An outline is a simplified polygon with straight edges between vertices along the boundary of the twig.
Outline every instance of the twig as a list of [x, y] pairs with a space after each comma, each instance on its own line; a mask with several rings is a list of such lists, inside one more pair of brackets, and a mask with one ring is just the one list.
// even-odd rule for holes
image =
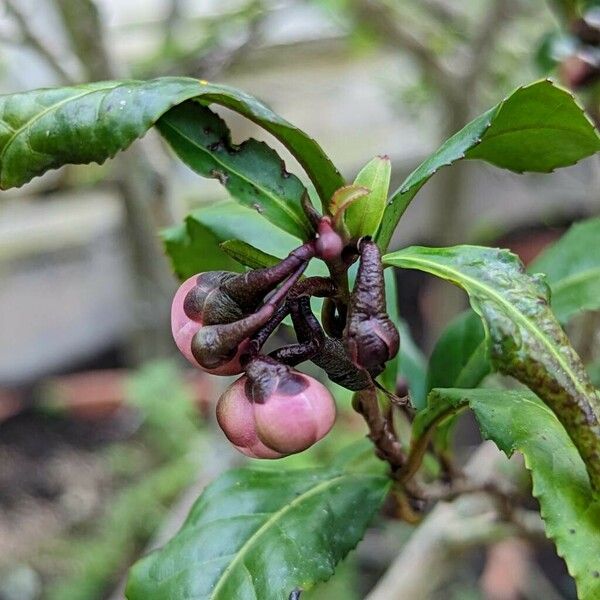
[[434, 19], [446, 26], [456, 27], [457, 23], [457, 6], [453, 4], [437, 0], [421, 0], [422, 5]]
[[398, 478], [399, 482], [404, 483], [410, 480], [417, 472], [421, 465], [434, 431], [438, 424], [443, 421], [451, 415], [460, 411], [462, 408], [452, 408], [440, 414], [435, 420], [431, 422], [427, 430], [421, 434], [417, 440], [412, 444], [406, 462], [398, 474]]
[[431, 78], [438, 87], [454, 97], [458, 96], [463, 92], [454, 85], [454, 74], [445, 68], [435, 53], [411, 32], [400, 24], [394, 14], [381, 2], [374, 0], [354, 0], [353, 4], [358, 20], [371, 26], [389, 46], [405, 51], [409, 51], [419, 63], [427, 77]]
[[[169, 305], [174, 283], [170, 270], [155, 233], [157, 225], [162, 226], [167, 223], [158, 222], [159, 212], [164, 205], [164, 185], [147, 160], [141, 144], [125, 151], [115, 166], [115, 182], [123, 202], [127, 232], [126, 237], [130, 254], [131, 278], [135, 292], [134, 298], [136, 319], [132, 321], [129, 348], [132, 360], [136, 362], [165, 354], [171, 343], [164, 329], [156, 320], [156, 314], [164, 314]], [[114, 79], [120, 76], [120, 70], [111, 57], [106, 41], [104, 28], [97, 8], [93, 0], [53, 0], [75, 55], [84, 67], [87, 77], [93, 80]]]
[[495, 46], [496, 39], [502, 30], [502, 27], [510, 15], [512, 2], [509, 0], [494, 0], [493, 5], [485, 14], [480, 24], [479, 24], [477, 33], [470, 46], [471, 59], [462, 77], [462, 87], [466, 90], [471, 90], [476, 80], [481, 77], [482, 70], [486, 67]]
[[[248, 53], [250, 49], [259, 43], [262, 36], [262, 26], [265, 16], [262, 0], [253, 0], [246, 6], [238, 12], [249, 15], [245, 35], [237, 36], [237, 42], [230, 46], [217, 41], [214, 47], [210, 48], [205, 41], [185, 54], [178, 56], [175, 62], [162, 68], [163, 74], [186, 74], [207, 79], [211, 79], [232, 66], [235, 62]], [[212, 36], [218, 39], [218, 32]], [[212, 27], [220, 27], [216, 22]]]
[[163, 43], [164, 47], [170, 47], [176, 38], [176, 29], [181, 19], [182, 9], [182, 0], [170, 0], [164, 27], [164, 39]]
[[210, 79], [231, 67], [240, 58], [245, 55], [248, 51], [259, 43], [262, 33], [261, 28], [264, 15], [258, 14], [249, 24], [245, 39], [240, 43], [235, 46], [216, 52], [201, 59], [194, 70], [195, 74]]
[[456, 499], [459, 495], [474, 493], [487, 493], [498, 498], [503, 500], [508, 499], [512, 500], [515, 497], [492, 482], [486, 482], [482, 484], [471, 481], [467, 479], [457, 481], [453, 482], [451, 486], [441, 486], [433, 485], [426, 487], [421, 486], [420, 490], [422, 499], [432, 502], [435, 501], [450, 501]]
[[29, 19], [16, 4], [13, 0], [5, 0], [5, 4], [7, 11], [13, 18], [16, 22], [22, 35], [22, 42], [28, 45], [42, 58], [58, 77], [61, 83], [68, 84], [72, 84], [76, 82], [68, 71], [64, 69], [59, 59], [55, 56], [38, 35], [34, 32], [29, 23]]
[[98, 80], [109, 79], [120, 75], [109, 55], [105, 42], [105, 34], [102, 22], [96, 4], [91, 0], [79, 0], [75, 3], [70, 0], [53, 0], [65, 29], [74, 52], [81, 64], [89, 80]]
[[[501, 520], [495, 501], [488, 493], [463, 494], [451, 503], [440, 502], [423, 521], [387, 572], [366, 600], [403, 600], [407, 598], [429, 598], [454, 572], [455, 565], [461, 558], [462, 553], [470, 548], [516, 536], [538, 537], [544, 531], [538, 514], [527, 511], [513, 511], [513, 519], [509, 522]], [[464, 468], [473, 485], [483, 486], [492, 482], [499, 486], [504, 480], [504, 470], [497, 467], [508, 460], [490, 443], [483, 443]]]
[[380, 407], [376, 389], [374, 386], [355, 393], [353, 403], [355, 410], [361, 414], [365, 420], [369, 428], [369, 437], [375, 446], [377, 455], [383, 460], [389, 463], [392, 471], [392, 478], [399, 472], [404, 464], [406, 459], [400, 443], [397, 438], [393, 430], [390, 420], [385, 418], [382, 413]]

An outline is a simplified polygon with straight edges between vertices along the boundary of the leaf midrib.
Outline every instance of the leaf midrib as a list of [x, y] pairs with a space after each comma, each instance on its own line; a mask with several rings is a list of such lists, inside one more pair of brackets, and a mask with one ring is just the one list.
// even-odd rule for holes
[[[550, 284], [552, 292], [552, 300], [555, 300], [557, 294], [563, 292], [565, 288], [567, 288], [572, 285], [588, 278], [593, 280], [595, 275], [596, 276], [600, 277], [600, 267], [595, 267], [569, 276], [563, 277], [555, 284]], [[484, 350], [486, 345], [484, 338], [476, 347], [470, 355], [467, 361], [460, 370], [455, 380], [455, 387], [464, 387], [460, 384], [463, 376], [467, 370], [468, 372], [471, 365], [476, 360], [478, 353], [482, 350], [482, 346]]]
[[460, 287], [464, 287], [460, 284], [461, 280], [469, 282], [476, 288], [486, 293], [506, 308], [509, 313], [515, 315], [515, 320], [522, 323], [524, 327], [541, 340], [546, 347], [555, 358], [558, 363], [568, 375], [574, 384], [576, 389], [585, 397], [588, 398], [588, 392], [582, 387], [578, 379], [547, 337], [537, 327], [533, 327], [531, 321], [524, 316], [492, 288], [469, 276], [459, 271], [438, 263], [429, 261], [415, 257], [400, 257], [400, 261], [420, 263], [429, 266], [434, 273], [436, 269], [440, 272], [446, 272], [453, 275], [457, 278], [456, 282]]
[[0, 166], [6, 153], [9, 148], [20, 134], [27, 129], [34, 123], [50, 112], [57, 109], [70, 102], [78, 100], [86, 96], [98, 91], [112, 90], [122, 84], [117, 82], [113, 87], [108, 86], [101, 88], [86, 89], [86, 91], [80, 94], [66, 98], [49, 106], [40, 112], [36, 114], [15, 131], [7, 141], [0, 153]]
[[212, 600], [216, 599], [218, 593], [226, 581], [228, 576], [236, 565], [240, 560], [263, 534], [267, 530], [287, 513], [303, 501], [323, 490], [348, 477], [365, 477], [370, 478], [374, 476], [370, 475], [353, 474], [343, 473], [336, 477], [321, 482], [295, 498], [281, 509], [273, 513], [244, 543], [236, 554], [235, 557], [222, 573], [215, 585], [211, 593], [210, 598]]
[[197, 143], [191, 138], [171, 123], [166, 119], [162, 119], [161, 124], [169, 128], [178, 135], [191, 144], [196, 148], [201, 150], [205, 154], [209, 156], [219, 165], [244, 181], [260, 190], [266, 196], [278, 205], [300, 228], [300, 230], [306, 233], [306, 229], [305, 225], [299, 218], [281, 198], [275, 196], [262, 186], [253, 181], [221, 160], [219, 156], [209, 152], [202, 146]]

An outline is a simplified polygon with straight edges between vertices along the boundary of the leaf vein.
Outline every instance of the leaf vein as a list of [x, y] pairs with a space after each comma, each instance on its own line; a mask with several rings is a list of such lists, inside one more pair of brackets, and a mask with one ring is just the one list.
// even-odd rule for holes
[[426, 265], [431, 269], [434, 274], [437, 271], [441, 273], [445, 272], [455, 277], [454, 281], [459, 285], [461, 280], [468, 282], [476, 289], [483, 291], [505, 308], [510, 314], [514, 315], [514, 320], [521, 323], [525, 329], [541, 340], [559, 365], [560, 365], [572, 381], [575, 387], [584, 397], [588, 396], [587, 390], [583, 388], [579, 380], [548, 338], [543, 331], [532, 325], [531, 321], [519, 311], [514, 308], [512, 304], [501, 295], [484, 283], [450, 267], [434, 262], [413, 256], [401, 259], [408, 263], [412, 262]]
[[286, 203], [282, 198], [274, 195], [266, 188], [255, 181], [252, 181], [246, 176], [225, 163], [215, 154], [211, 154], [202, 146], [198, 144], [191, 138], [184, 133], [167, 120], [163, 120], [162, 125], [170, 128], [171, 130], [210, 157], [219, 165], [239, 178], [249, 184], [261, 190], [262, 193], [273, 201], [299, 226], [301, 230], [306, 230], [306, 225], [299, 217]]
[[[101, 88], [94, 88], [92, 89], [87, 89], [80, 94], [66, 98], [47, 107], [41, 112], [37, 113], [20, 127], [14, 131], [13, 135], [8, 139], [4, 147], [0, 153], [0, 165], [9, 148], [18, 136], [22, 132], [31, 127], [31, 125], [53, 110], [56, 110], [62, 106], [72, 101], [75, 101], [93, 93], [101, 90]], [[119, 84], [115, 84], [111, 89], [117, 88]]]
[[297, 497], [281, 509], [273, 513], [271, 517], [255, 532], [248, 538], [241, 547], [232, 561], [222, 573], [213, 590], [210, 597], [214, 599], [224, 584], [227, 576], [238, 562], [246, 555], [248, 551], [270, 526], [277, 522], [277, 520], [290, 511], [303, 501], [324, 489], [333, 485], [344, 478], [348, 477], [348, 474], [342, 474], [332, 479], [320, 482], [316, 485]]

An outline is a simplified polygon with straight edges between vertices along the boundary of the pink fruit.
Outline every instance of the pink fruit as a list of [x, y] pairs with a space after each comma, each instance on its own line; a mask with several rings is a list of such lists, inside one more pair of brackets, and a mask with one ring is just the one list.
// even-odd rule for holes
[[241, 452], [253, 458], [279, 458], [283, 455], [264, 445], [260, 440], [257, 433], [254, 418], [254, 406], [245, 393], [245, 386], [247, 379], [244, 375], [230, 386], [219, 399], [216, 411], [217, 421], [231, 443]]
[[192, 354], [191, 346], [193, 337], [203, 325], [200, 314], [190, 309], [189, 296], [198, 289], [198, 279], [202, 273], [188, 278], [178, 289], [173, 300], [171, 312], [171, 325], [173, 337], [178, 348], [191, 364], [198, 368], [215, 375], [233, 375], [241, 373], [243, 369], [240, 364], [240, 357], [247, 349], [249, 341], [245, 340], [239, 345], [237, 353], [234, 358], [224, 364], [217, 367], [208, 369], [199, 364]]
[[254, 403], [254, 416], [258, 436], [265, 445], [283, 454], [291, 454], [303, 451], [324, 437], [333, 426], [336, 413], [334, 400], [326, 387], [313, 378], [297, 372], [293, 374], [297, 378], [293, 385], [289, 382], [280, 385], [264, 403]]
[[217, 419], [225, 434], [235, 447], [246, 455], [257, 458], [276, 458], [303, 451], [325, 436], [334, 424], [336, 411], [334, 401], [327, 388], [313, 378], [286, 367], [279, 365], [280, 369], [274, 369], [276, 373], [262, 390], [270, 390], [266, 396], [257, 395], [247, 375], [242, 377], [229, 387], [219, 400], [217, 407]]

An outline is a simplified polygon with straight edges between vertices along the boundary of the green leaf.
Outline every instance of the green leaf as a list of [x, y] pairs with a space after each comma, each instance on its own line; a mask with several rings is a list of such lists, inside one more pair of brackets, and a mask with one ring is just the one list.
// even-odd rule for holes
[[167, 598], [180, 598], [238, 600], [286, 600], [294, 589], [309, 589], [316, 583], [330, 578], [337, 564], [361, 539], [366, 528], [383, 501], [389, 486], [389, 478], [378, 474], [350, 471], [343, 468], [278, 471], [268, 469], [248, 468], [228, 472], [207, 488], [197, 501], [179, 533], [161, 549], [138, 562], [131, 570], [126, 591], [127, 600], [163, 600]]
[[392, 270], [386, 269], [384, 273], [387, 307], [387, 311], [391, 319], [396, 325], [400, 334], [400, 349], [398, 355], [386, 363], [385, 369], [381, 376], [381, 384], [391, 392], [395, 392], [398, 377], [404, 377], [408, 384], [412, 404], [417, 408], [424, 407], [426, 400], [426, 361], [421, 351], [417, 346], [412, 338], [409, 327], [400, 315], [398, 308], [396, 281]]
[[348, 207], [345, 213], [345, 222], [351, 235], [356, 238], [368, 235], [374, 236], [379, 227], [385, 208], [391, 177], [391, 163], [388, 156], [377, 156], [364, 166], [356, 177], [353, 185], [367, 188], [369, 193]]
[[[600, 308], [600, 256], [588, 250], [600, 239], [600, 218], [596, 217], [576, 224], [558, 241], [547, 249], [527, 268], [531, 272], [543, 272], [551, 290], [551, 308], [562, 323], [580, 311]], [[430, 358], [427, 390], [437, 387], [452, 387], [469, 388], [478, 386], [491, 369], [487, 357], [487, 348], [484, 331], [476, 314], [468, 310], [451, 322], [440, 336]]]
[[526, 467], [531, 471], [534, 496], [538, 499], [547, 534], [556, 544], [558, 554], [565, 559], [569, 572], [575, 578], [579, 600], [594, 600], [600, 597], [600, 572], [598, 561], [600, 554], [600, 501], [594, 499], [585, 465], [565, 430], [552, 412], [533, 394], [527, 391], [436, 389], [430, 395], [428, 409], [416, 416], [415, 427], [421, 433], [442, 414], [454, 412], [467, 405], [473, 410], [484, 437], [493, 441], [510, 457], [516, 450], [524, 455]]
[[[429, 360], [425, 396], [432, 389], [438, 387], [449, 387], [472, 388], [478, 387], [486, 376], [493, 370], [488, 357], [488, 345], [485, 335], [485, 331], [480, 318], [473, 310], [466, 310], [449, 323], [442, 333], [435, 346]], [[452, 441], [456, 419], [449, 419], [435, 430], [433, 443], [438, 450], [444, 451], [449, 449]], [[426, 402], [417, 408], [423, 408]]]
[[564, 332], [548, 306], [548, 289], [541, 276], [527, 275], [519, 258], [505, 250], [472, 246], [458, 246], [450, 248], [434, 248], [410, 247], [383, 257], [384, 262], [395, 266], [421, 270], [447, 280], [468, 292], [472, 307], [482, 319], [489, 342], [492, 364], [504, 374], [511, 375], [529, 387], [549, 405], [570, 435], [586, 463], [594, 489], [600, 489], [600, 423], [600, 401], [578, 356], [571, 346]]
[[382, 249], [387, 247], [397, 224], [410, 202], [419, 190], [436, 171], [461, 159], [480, 159], [500, 167], [519, 172], [529, 171], [548, 172], [560, 167], [568, 166], [600, 150], [600, 136], [570, 93], [549, 81], [543, 80], [518, 89], [494, 107], [474, 120], [445, 142], [442, 146], [411, 173], [389, 201], [376, 239]]
[[600, 388], [600, 360], [591, 363], [587, 365], [587, 371], [590, 377], [590, 379], [595, 387]]
[[241, 264], [252, 269], [255, 269], [274, 266], [280, 262], [281, 258], [268, 254], [241, 240], [227, 240], [219, 245], [222, 250], [229, 256]]
[[350, 237], [350, 232], [345, 222], [345, 215], [347, 210], [361, 199], [369, 194], [369, 189], [352, 184], [339, 188], [334, 194], [329, 204], [329, 210], [333, 216], [333, 224], [335, 229], [346, 237]]
[[369, 192], [368, 188], [352, 184], [341, 187], [337, 190], [332, 197], [329, 206], [329, 208], [332, 214], [337, 219], [341, 218], [349, 207], [360, 199], [366, 196]]
[[600, 253], [594, 251], [600, 239], [600, 217], [595, 217], [573, 225], [568, 232], [539, 256], [529, 267], [530, 272], [544, 272], [552, 291], [551, 304], [553, 311], [561, 322], [565, 322], [576, 313], [583, 310], [594, 310], [600, 308]]
[[226, 201], [193, 211], [186, 219], [184, 225], [166, 230], [162, 235], [166, 251], [171, 261], [173, 269], [181, 280], [203, 271], [212, 270], [240, 270], [239, 265], [228, 257], [217, 244], [232, 239], [237, 239], [247, 243], [259, 241], [264, 252], [268, 254], [285, 256], [298, 245], [297, 240], [292, 236], [279, 229], [269, 226], [257, 212], [244, 207], [232, 201]]
[[298, 160], [315, 186], [325, 206], [336, 189], [344, 184], [341, 176], [319, 145], [302, 131], [283, 119], [255, 98], [234, 88], [185, 77], [163, 77], [147, 81], [109, 81], [55, 89], [41, 89], [17, 94], [0, 96], [0, 189], [6, 189], [19, 186], [51, 169], [67, 164], [101, 163], [128, 147], [133, 141], [146, 133], [169, 109], [188, 100], [196, 99], [207, 105], [215, 103], [235, 111], [253, 121], [279, 139]]
[[237, 146], [232, 146], [230, 130], [222, 119], [207, 108], [194, 102], [186, 102], [172, 109], [157, 122], [158, 129], [180, 159], [189, 167], [202, 176], [217, 179], [235, 199], [248, 208], [253, 209], [278, 227], [303, 240], [309, 239], [313, 232], [301, 205], [301, 197], [307, 190], [296, 176], [287, 172], [283, 161], [274, 150], [263, 142], [250, 139]]
[[443, 332], [436, 344], [430, 358], [427, 379], [427, 390], [437, 387], [451, 387], [470, 388], [477, 387], [491, 370], [491, 366], [487, 357], [487, 344], [485, 338], [485, 330], [478, 315], [470, 310], [462, 313], [452, 320]]
[[401, 320], [396, 323], [399, 330], [401, 341], [399, 374], [407, 380], [410, 393], [411, 403], [416, 409], [420, 409], [425, 405], [427, 393], [426, 385], [427, 365], [425, 357], [412, 338], [408, 325], [405, 321]]
[[200, 272], [217, 270], [240, 271], [239, 265], [220, 250], [219, 245], [219, 240], [212, 231], [198, 220], [188, 217], [184, 225], [169, 228], [162, 231], [161, 236], [164, 246], [174, 272], [178, 278], [182, 281]]

